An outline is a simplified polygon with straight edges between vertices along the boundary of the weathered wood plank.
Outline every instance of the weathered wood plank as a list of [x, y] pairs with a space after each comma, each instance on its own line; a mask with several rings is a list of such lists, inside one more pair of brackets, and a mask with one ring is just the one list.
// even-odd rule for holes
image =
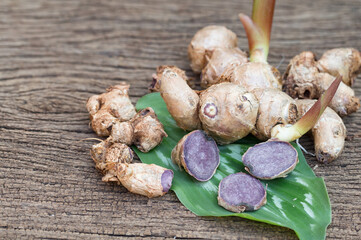
[[[251, 1], [228, 0], [224, 1], [168, 1], [164, 0], [146, 1], [135, 0], [127, 1], [109, 0], [54, 1], [36, 0], [32, 1], [2, 0], [0, 4], [0, 210], [0, 238], [47, 238], [76, 239], [128, 237], [206, 239], [295, 239], [296, 235], [287, 229], [238, 218], [227, 218], [197, 217], [181, 205], [173, 192], [159, 199], [150, 199], [128, 193], [123, 187], [101, 182], [101, 176], [95, 169], [89, 154], [91, 143], [79, 140], [95, 136], [88, 126], [88, 115], [85, 109], [85, 101], [90, 95], [100, 93], [107, 87], [121, 81], [128, 81], [131, 85], [131, 98], [134, 103], [145, 94], [153, 72], [158, 64], [174, 64], [186, 70], [190, 76], [194, 76], [188, 65], [186, 47], [192, 36], [200, 27], [212, 24], [223, 24], [238, 33], [240, 48], [247, 49], [245, 34], [237, 18], [239, 12], [251, 13]], [[277, 1], [272, 36], [270, 62], [284, 71], [290, 58], [302, 50], [312, 50], [320, 56], [325, 49], [349, 46], [361, 49], [361, 1], [322, 0], [318, 1], [307, 0], [296, 4], [292, 1]], [[360, 163], [361, 115], [360, 111], [345, 119], [349, 137], [343, 155], [331, 165], [319, 165], [311, 155], [307, 158], [317, 175], [325, 178], [333, 208], [333, 222], [327, 232], [328, 239], [355, 238], [360, 236], [361, 216], [361, 170]], [[312, 139], [305, 137], [301, 142], [309, 151], [313, 149]], [[361, 83], [356, 81], [355, 92], [361, 97]]]

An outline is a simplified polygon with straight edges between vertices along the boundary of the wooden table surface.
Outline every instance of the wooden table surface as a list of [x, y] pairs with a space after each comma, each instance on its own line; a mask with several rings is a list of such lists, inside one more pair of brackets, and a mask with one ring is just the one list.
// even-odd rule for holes
[[[124, 187], [102, 182], [89, 153], [92, 142], [79, 140], [96, 136], [88, 126], [89, 120], [85, 105], [88, 96], [102, 92], [109, 86], [125, 80], [131, 84], [130, 95], [134, 103], [145, 94], [156, 66], [163, 64], [174, 64], [186, 70], [189, 75], [193, 76], [188, 63], [186, 48], [192, 36], [198, 29], [211, 24], [225, 25], [237, 33], [240, 47], [246, 50], [248, 46], [242, 26], [237, 17], [238, 12], [251, 13], [251, 1], [232, 0], [212, 1], [208, 0], [156, 1], [124, 0], [99, 1], [95, 0], [68, 1], [24, 0], [1, 0], [0, 7], [0, 238], [59, 238], [63, 239], [124, 238], [235, 239], [296, 239], [294, 232], [288, 229], [235, 217], [226, 218], [206, 217], [197, 217], [185, 208], [172, 192], [161, 198], [152, 199], [128, 193]], [[325, 0], [305, 0], [301, 1], [278, 1], [276, 5], [269, 61], [283, 72], [292, 56], [304, 50], [312, 50], [319, 56], [326, 50], [335, 47], [353, 47], [361, 49], [361, 1]], [[361, 126], [361, 110], [344, 119], [348, 132], [348, 139], [342, 156], [330, 165], [318, 164], [314, 156], [305, 156], [311, 167], [318, 166], [315, 170], [316, 175], [325, 179], [332, 205], [333, 220], [327, 231], [327, 239], [356, 239], [361, 237]], [[309, 137], [303, 137], [302, 143], [306, 149], [313, 151], [313, 143]], [[361, 78], [355, 84], [356, 95], [361, 97]]]

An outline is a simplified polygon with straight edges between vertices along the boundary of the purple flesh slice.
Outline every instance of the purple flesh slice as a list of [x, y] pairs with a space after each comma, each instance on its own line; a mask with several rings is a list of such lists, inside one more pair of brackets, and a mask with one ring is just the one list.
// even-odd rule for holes
[[266, 180], [283, 177], [286, 177], [288, 173], [292, 171], [295, 167], [298, 162], [298, 154], [296, 149], [292, 145], [287, 142], [281, 141], [273, 140], [258, 144], [248, 149], [246, 153], [242, 156], [242, 161], [245, 166], [245, 169], [252, 175], [257, 178]]
[[216, 142], [203, 131], [197, 130], [191, 133], [184, 142], [183, 153], [185, 167], [188, 173], [195, 178], [200, 181], [206, 181], [210, 179], [214, 174], [220, 162], [219, 151]]
[[173, 177], [174, 175], [172, 170], [165, 170], [162, 175], [161, 178], [161, 184], [163, 188], [163, 192], [168, 192], [172, 184]]
[[253, 211], [258, 209], [266, 203], [266, 191], [263, 186], [261, 182], [257, 179], [247, 174], [243, 173], [235, 173], [223, 178], [219, 185], [218, 196], [218, 204], [228, 210], [236, 213], [247, 211]]

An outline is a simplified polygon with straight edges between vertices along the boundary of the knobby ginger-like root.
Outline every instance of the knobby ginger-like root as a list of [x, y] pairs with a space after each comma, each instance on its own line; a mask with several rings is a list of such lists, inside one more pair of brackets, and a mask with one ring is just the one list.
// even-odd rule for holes
[[[328, 107], [319, 119], [312, 129], [312, 134], [314, 138], [315, 149], [316, 157], [319, 162], [326, 163], [330, 163], [335, 159], [342, 153], [344, 146], [346, 135], [346, 128], [342, 120], [335, 111]], [[314, 100], [303, 99], [301, 100], [296, 100], [297, 105], [302, 117], [312, 106], [316, 101]]]
[[237, 66], [232, 72], [227, 72], [221, 77], [221, 81], [225, 81], [230, 82], [241, 85], [249, 91], [253, 91], [259, 88], [265, 89], [266, 88], [273, 88], [281, 90], [282, 86], [281, 75], [277, 69], [266, 63], [260, 62], [249, 62], [242, 65]]
[[108, 139], [92, 146], [91, 155], [96, 164], [96, 168], [102, 172], [103, 176], [102, 181], [107, 182], [115, 182], [120, 183], [131, 192], [149, 197], [153, 197], [162, 196], [169, 191], [172, 183], [173, 175], [172, 171], [162, 167], [153, 164], [149, 165], [141, 163], [130, 164], [133, 158], [133, 152], [127, 145], [120, 143], [115, 143], [111, 141], [111, 136]]
[[131, 119], [136, 113], [135, 109], [130, 100], [128, 95], [129, 85], [122, 81], [119, 85], [113, 86], [107, 89], [107, 93], [104, 93], [100, 95], [95, 95], [89, 98], [86, 105], [88, 111], [90, 115], [91, 122], [91, 126], [98, 136], [109, 136], [110, 132], [108, 130], [116, 120], [123, 121], [127, 121]]
[[128, 190], [133, 193], [143, 195], [149, 197], [149, 198], [162, 196], [168, 192], [172, 184], [173, 176], [173, 171], [159, 166], [154, 164], [135, 163], [131, 164], [120, 164], [116, 165], [115, 170], [116, 175], [121, 184]]
[[228, 176], [221, 180], [219, 185], [218, 196], [218, 204], [224, 208], [230, 211], [239, 213], [246, 211], [253, 211], [257, 210], [267, 203], [266, 195], [266, 191], [261, 182], [257, 179], [244, 173], [236, 173]]
[[120, 143], [115, 143], [111, 141], [111, 137], [106, 140], [92, 146], [91, 155], [93, 159], [96, 164], [96, 169], [98, 169], [104, 176], [101, 181], [108, 182], [115, 182], [119, 183], [114, 170], [115, 165], [122, 163], [131, 163], [133, 159], [133, 153], [131, 149], [127, 145]]
[[103, 176], [102, 181], [107, 182], [116, 182], [123, 185], [125, 187], [131, 192], [138, 194], [144, 195], [150, 198], [153, 197], [162, 196], [169, 191], [172, 183], [173, 175], [172, 171], [153, 164], [149, 165], [141, 163], [130, 164], [133, 158], [133, 152], [127, 145], [120, 143], [115, 143], [111, 141], [111, 136], [108, 139], [92, 146], [91, 155], [96, 164], [96, 168], [102, 172]]
[[280, 73], [277, 69], [266, 63], [262, 62], [249, 62], [238, 66], [231, 72], [227, 72], [221, 76], [221, 81], [227, 81], [243, 87], [248, 91], [255, 95], [259, 103], [259, 107], [258, 111], [257, 120], [255, 127], [251, 133], [261, 140], [265, 140], [271, 138], [271, 129], [278, 124], [291, 124], [297, 121], [297, 107], [293, 99], [286, 94], [280, 91], [282, 86]]
[[271, 88], [261, 89], [259, 88], [253, 91], [259, 102], [259, 106], [256, 124], [255, 123], [255, 128], [252, 132], [252, 134], [261, 140], [266, 140], [272, 137], [271, 134], [272, 128], [280, 124], [284, 125], [296, 123], [298, 116], [298, 112], [296, 103], [294, 99], [293, 99], [285, 93], [277, 89]]
[[256, 178], [268, 180], [287, 176], [287, 174], [294, 170], [298, 162], [298, 155], [297, 151], [290, 143], [282, 141], [273, 140], [269, 140], [269, 141], [258, 144], [248, 149], [241, 159], [247, 171]]
[[216, 142], [204, 132], [200, 130], [195, 130], [188, 134], [183, 137], [172, 151], [172, 158], [173, 162], [180, 166], [184, 168], [186, 172], [199, 181], [207, 181], [212, 178], [220, 162], [219, 151]]
[[[319, 98], [324, 93], [334, 80], [334, 77], [326, 73], [320, 73], [315, 60], [315, 55], [311, 52], [303, 52], [300, 54], [295, 56], [290, 62], [284, 75], [283, 90], [293, 98], [299, 98], [312, 99]], [[360, 100], [355, 95], [354, 91], [348, 86], [342, 82], [341, 82], [329, 106], [334, 110], [342, 117], [350, 114], [356, 111], [360, 106]]]
[[232, 48], [237, 47], [237, 37], [235, 33], [223, 26], [212, 25], [203, 28], [196, 33], [193, 37], [188, 47], [188, 56], [190, 60], [190, 65], [193, 71], [197, 73], [200, 73], [207, 63], [205, 55], [206, 50], [211, 51], [218, 47], [225, 48]]
[[200, 106], [199, 117], [202, 123], [203, 130], [212, 137], [220, 144], [227, 144], [233, 142], [242, 138], [249, 134], [254, 128], [256, 121], [259, 104], [255, 96], [239, 85], [231, 83], [221, 83], [212, 86], [202, 92], [200, 96]]
[[361, 55], [359, 51], [353, 48], [337, 48], [326, 51], [318, 61], [317, 64], [318, 69], [322, 72], [326, 72], [335, 77], [337, 77], [339, 74], [343, 76], [343, 81], [347, 86], [352, 86], [354, 81], [358, 74], [361, 70]]
[[212, 51], [206, 51], [206, 58], [209, 58], [207, 65], [203, 68], [201, 76], [201, 87], [206, 88], [215, 84], [220, 83], [221, 79], [219, 78], [224, 74], [232, 72], [238, 66], [248, 62], [247, 55], [242, 51], [238, 48], [217, 48]]
[[199, 97], [197, 93], [188, 86], [186, 81], [184, 72], [178, 68], [173, 66], [161, 66], [157, 68], [157, 74], [153, 76], [153, 81], [152, 88], [157, 91], [159, 91], [163, 99], [167, 106], [167, 109], [174, 119], [179, 127], [185, 130], [191, 131], [200, 128], [200, 121], [198, 115], [198, 111]]
[[137, 114], [131, 121], [132, 127], [134, 131], [133, 136], [133, 143], [140, 151], [145, 152], [149, 151], [161, 143], [163, 138], [168, 136], [163, 127], [162, 123], [158, 119], [154, 111], [151, 107], [147, 107], [149, 108], [144, 109], [137, 113]]
[[133, 144], [142, 152], [148, 152], [161, 143], [163, 138], [168, 136], [164, 130], [162, 123], [158, 119], [154, 111], [151, 107], [149, 107], [138, 112], [134, 118], [129, 121], [125, 122], [116, 121], [112, 126], [109, 141], [119, 143], [123, 143], [129, 146]]
[[316, 66], [315, 56], [312, 52], [306, 51], [292, 58], [283, 77], [283, 90], [289, 95], [293, 98], [299, 98], [312, 99], [317, 98], [321, 95], [319, 89], [316, 79], [319, 72]]

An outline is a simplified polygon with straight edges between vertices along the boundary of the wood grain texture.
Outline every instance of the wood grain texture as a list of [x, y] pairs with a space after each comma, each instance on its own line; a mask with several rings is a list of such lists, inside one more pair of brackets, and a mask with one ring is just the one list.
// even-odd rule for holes
[[[228, 0], [220, 1], [198, 0], [168, 1], [112, 0], [108, 1], [88, 0], [75, 1], [17, 0], [0, 0], [0, 231], [0, 239], [45, 238], [70, 239], [153, 238], [210, 239], [297, 239], [291, 230], [234, 217], [229, 218], [197, 217], [180, 204], [173, 192], [155, 200], [128, 193], [122, 186], [103, 183], [89, 155], [91, 142], [79, 140], [96, 136], [88, 126], [89, 120], [84, 104], [89, 96], [103, 92], [105, 88], [120, 81], [131, 82], [131, 98], [134, 103], [145, 94], [156, 66], [163, 64], [174, 64], [186, 70], [189, 75], [194, 77], [188, 64], [186, 48], [193, 34], [201, 27], [212, 24], [224, 24], [238, 34], [241, 48], [248, 49], [244, 31], [236, 15], [241, 11], [250, 14], [252, 1]], [[314, 51], [320, 56], [326, 49], [349, 46], [361, 49], [361, 1], [323, 0], [305, 0], [300, 2], [290, 1], [277, 1], [271, 41], [270, 63], [284, 71], [290, 58], [304, 50]], [[333, 209], [333, 221], [327, 231], [327, 239], [359, 239], [361, 234], [361, 149], [361, 110], [345, 119], [349, 138], [341, 157], [329, 165], [318, 164], [314, 157], [305, 156], [317, 175], [325, 179]], [[313, 151], [313, 143], [309, 137], [304, 137], [301, 142], [307, 150]], [[355, 89], [357, 96], [361, 96], [361, 78], [356, 81]]]

